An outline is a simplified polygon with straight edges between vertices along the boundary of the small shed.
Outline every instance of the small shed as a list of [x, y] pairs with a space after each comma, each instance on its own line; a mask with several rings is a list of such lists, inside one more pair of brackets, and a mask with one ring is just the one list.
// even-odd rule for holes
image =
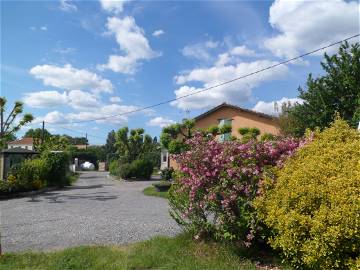
[[19, 147], [15, 147], [17, 148], [5, 149], [0, 151], [0, 180], [2, 179], [6, 179], [10, 169], [13, 165], [20, 163], [24, 160], [30, 158], [34, 157], [38, 153], [35, 151], [26, 149]]

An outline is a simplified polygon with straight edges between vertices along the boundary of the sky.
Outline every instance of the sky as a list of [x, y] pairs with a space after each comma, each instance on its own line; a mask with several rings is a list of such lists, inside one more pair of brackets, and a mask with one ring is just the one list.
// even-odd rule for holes
[[[51, 133], [85, 137], [86, 132], [91, 144], [104, 144], [109, 131], [126, 126], [133, 128], [143, 127], [151, 136], [159, 136], [163, 127], [190, 117], [194, 117], [224, 102], [269, 114], [276, 114], [274, 104], [302, 102], [298, 97], [298, 87], [306, 88], [306, 81], [309, 73], [316, 77], [323, 74], [320, 64], [324, 50], [300, 60], [274, 68], [217, 88], [156, 107], [129, 114], [124, 113], [183, 96], [247, 74], [359, 33], [359, 15], [360, 9], [358, 1], [324, 0], [320, 1], [139, 1], [1, 1], [1, 60], [0, 95], [7, 97], [9, 109], [16, 100], [24, 101], [24, 112], [31, 112], [36, 119], [16, 135], [20, 138], [27, 129], [41, 127], [41, 122], [45, 120], [45, 126]], [[336, 47], [326, 50], [330, 54], [336, 52]], [[350, 41], [359, 43], [359, 37]], [[86, 122], [105, 117], [106, 119]]]

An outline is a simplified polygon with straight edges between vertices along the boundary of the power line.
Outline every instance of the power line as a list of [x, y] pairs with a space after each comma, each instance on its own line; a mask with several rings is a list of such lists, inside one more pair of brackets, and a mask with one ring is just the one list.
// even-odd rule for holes
[[[83, 135], [86, 135], [86, 133], [88, 137], [98, 138], [99, 139], [106, 140], [106, 138], [105, 137], [95, 136], [97, 135], [92, 135], [88, 133], [79, 131], [72, 129], [61, 126], [58, 126], [59, 128], [69, 131]], [[56, 125], [58, 124], [53, 124], [47, 123], [50, 125]]]
[[[69, 122], [70, 124], [90, 122], [101, 120], [109, 119], [115, 117], [121, 116], [146, 110], [179, 100], [191, 96], [208, 91], [215, 88], [226, 85], [231, 83], [251, 76], [271, 69], [305, 57], [306, 56], [310, 55], [323, 50], [334, 46], [342, 43], [349, 40], [360, 36], [360, 34], [357, 34], [344, 39], [330, 44], [314, 50], [286, 60], [266, 67], [250, 73], [241, 76], [212, 86], [192, 93], [175, 98], [157, 103], [155, 104], [143, 107], [129, 111], [118, 114], [92, 119]], [[53, 125], [59, 125], [64, 123], [58, 123]]]

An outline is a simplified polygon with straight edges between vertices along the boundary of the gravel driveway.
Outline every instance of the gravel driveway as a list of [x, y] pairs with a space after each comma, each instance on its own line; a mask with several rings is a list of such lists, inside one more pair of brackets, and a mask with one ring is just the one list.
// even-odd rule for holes
[[61, 190], [44, 193], [33, 198], [29, 197], [0, 201], [1, 217], [1, 243], [4, 251], [45, 250], [59, 249], [73, 246], [95, 244], [120, 244], [144, 240], [156, 235], [173, 235], [180, 231], [179, 226], [169, 217], [167, 200], [161, 198], [142, 195], [142, 190], [153, 183], [149, 181], [139, 182], [121, 182], [107, 178], [107, 173], [101, 172], [84, 172], [80, 177], [76, 185]]

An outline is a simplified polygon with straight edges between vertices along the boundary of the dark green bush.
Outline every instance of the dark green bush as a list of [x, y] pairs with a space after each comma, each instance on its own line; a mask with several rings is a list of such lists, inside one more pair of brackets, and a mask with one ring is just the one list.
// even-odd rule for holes
[[62, 186], [70, 184], [69, 181], [68, 175], [69, 169], [69, 164], [70, 158], [68, 153], [64, 152], [55, 152], [57, 153], [49, 152], [43, 152], [41, 156], [41, 160], [42, 158], [46, 163], [47, 168], [48, 167], [49, 171], [47, 179], [47, 184], [50, 186]]
[[111, 175], [118, 176], [119, 174], [119, 164], [118, 160], [112, 160], [109, 165], [109, 171]]
[[166, 168], [161, 171], [161, 178], [164, 180], [170, 181], [173, 178], [174, 170], [171, 166], [170, 168]]
[[261, 135], [260, 140], [261, 141], [272, 141], [276, 139], [276, 136], [270, 133], [265, 133]]
[[134, 172], [132, 164], [126, 163], [125, 164], [121, 164], [118, 168], [118, 173], [117, 175], [123, 179], [128, 179], [134, 177]]
[[131, 164], [133, 172], [133, 177], [145, 179], [150, 179], [153, 172], [153, 164], [151, 161], [147, 160], [136, 160], [131, 163]]
[[140, 160], [136, 160], [131, 163], [119, 164], [119, 162], [115, 161], [111, 162], [110, 165], [110, 173], [117, 176], [121, 177], [123, 179], [137, 178], [138, 179], [150, 179], [153, 172], [153, 164], [151, 160], [138, 159]]

